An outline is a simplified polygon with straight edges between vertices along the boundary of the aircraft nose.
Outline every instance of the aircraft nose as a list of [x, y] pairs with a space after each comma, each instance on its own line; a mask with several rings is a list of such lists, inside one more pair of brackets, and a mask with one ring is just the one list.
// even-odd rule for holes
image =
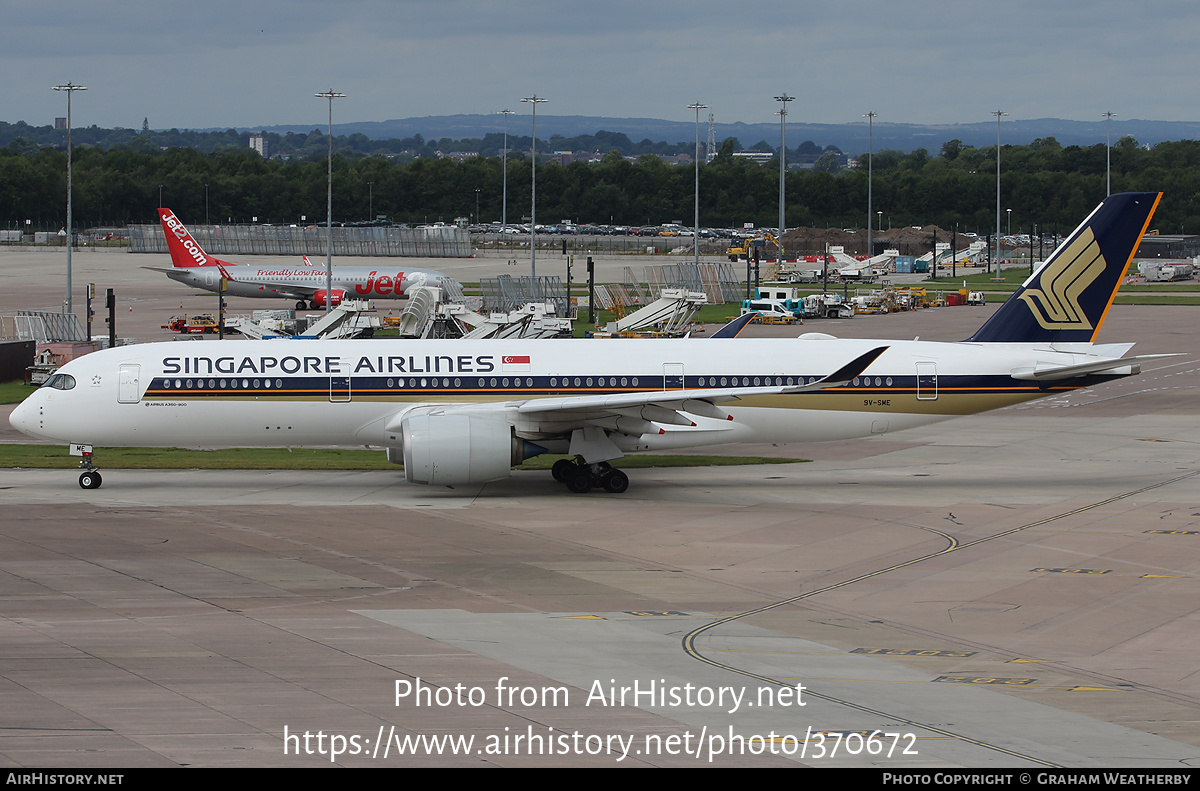
[[31, 398], [27, 398], [15, 407], [9, 415], [9, 422], [12, 428], [25, 434], [31, 434], [32, 422], [34, 417], [35, 409], [31, 404]]

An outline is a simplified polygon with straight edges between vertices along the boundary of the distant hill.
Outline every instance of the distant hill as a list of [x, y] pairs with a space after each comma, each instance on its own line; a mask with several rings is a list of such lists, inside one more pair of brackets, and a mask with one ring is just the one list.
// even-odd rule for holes
[[[454, 115], [334, 124], [338, 150], [364, 155], [407, 151], [412, 155], [432, 156], [449, 141], [468, 141], [449, 150], [480, 151], [486, 156], [498, 155], [504, 126], [503, 115]], [[246, 147], [249, 132], [266, 131], [272, 138], [269, 151], [294, 156], [320, 156], [325, 148], [325, 127], [317, 124], [176, 130], [103, 129], [95, 126], [75, 128], [75, 144], [103, 148], [122, 146], [149, 151], [178, 146], [207, 152], [224, 147]], [[619, 148], [631, 156], [643, 153], [671, 154], [689, 152], [695, 137], [695, 122], [657, 119], [538, 115], [539, 147], [555, 148], [555, 138], [563, 138], [563, 149], [574, 143], [585, 150]], [[946, 141], [956, 139], [971, 147], [990, 147], [996, 142], [996, 122], [932, 125], [884, 123], [874, 123], [874, 150], [894, 149], [906, 153], [921, 149], [936, 157]], [[1025, 145], [1052, 136], [1062, 145], [1088, 147], [1105, 142], [1105, 121], [1075, 121], [1059, 119], [1004, 120], [999, 131], [1004, 145]], [[830, 146], [854, 157], [868, 150], [867, 123], [819, 124], [789, 122], [786, 133], [789, 150], [811, 140], [817, 152]], [[1112, 143], [1130, 135], [1142, 146], [1182, 140], [1200, 140], [1200, 122], [1181, 122], [1113, 119]], [[771, 152], [778, 146], [778, 122], [754, 123], [715, 123], [716, 143], [735, 137], [743, 150], [764, 142]], [[21, 146], [64, 146], [66, 131], [48, 126], [35, 127], [19, 122], [0, 122], [0, 147], [22, 139]], [[529, 145], [530, 119], [528, 113], [509, 115], [510, 148], [520, 149]], [[703, 145], [708, 135], [706, 119], [701, 120], [700, 136]]]
[[[503, 133], [503, 115], [454, 115], [421, 117], [375, 122], [357, 122], [333, 125], [335, 134], [347, 135], [360, 133], [372, 139], [407, 138], [419, 133], [427, 140], [443, 138], [480, 138], [489, 133]], [[538, 133], [543, 140], [559, 135], [567, 138], [593, 134], [600, 130], [624, 133], [635, 142], [647, 139], [672, 143], [695, 140], [695, 121], [672, 121], [663, 119], [538, 115]], [[996, 143], [996, 123], [988, 121], [970, 124], [925, 125], [878, 122], [874, 124], [874, 149], [896, 149], [907, 152], [923, 147], [935, 156], [947, 140], [956, 139], [973, 146], [987, 146]], [[1105, 142], [1105, 122], [1053, 119], [1005, 120], [1001, 125], [1001, 144], [1027, 144], [1038, 138], [1054, 137], [1063, 145], [1088, 146]], [[786, 140], [790, 149], [809, 139], [821, 147], [832, 145], [853, 156], [868, 150], [868, 128], [865, 122], [838, 124], [810, 124], [789, 121]], [[1153, 145], [1165, 141], [1200, 139], [1200, 122], [1179, 122], [1113, 119], [1112, 142], [1130, 134], [1140, 143]], [[746, 148], [762, 140], [777, 146], [779, 124], [718, 123], [714, 124], [717, 143], [734, 136]], [[524, 136], [529, 134], [529, 115], [522, 113], [509, 116], [509, 134]], [[254, 130], [307, 133], [320, 125], [254, 126]], [[707, 138], [707, 122], [702, 116], [700, 133], [702, 145]]]

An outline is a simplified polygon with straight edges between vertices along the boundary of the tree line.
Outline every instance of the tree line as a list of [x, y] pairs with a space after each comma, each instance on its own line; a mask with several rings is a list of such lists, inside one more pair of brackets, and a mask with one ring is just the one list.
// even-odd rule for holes
[[[182, 147], [148, 150], [121, 146], [74, 149], [74, 216], [77, 227], [156, 223], [159, 197], [186, 222], [314, 223], [326, 213], [326, 156], [264, 160], [250, 149], [226, 147], [207, 152]], [[504, 180], [499, 156], [472, 156], [461, 160], [423, 156], [403, 163], [379, 154], [363, 156], [345, 152], [333, 155], [333, 213], [336, 221], [362, 221], [381, 214], [396, 222], [423, 223], [469, 217], [485, 222], [500, 221]], [[537, 217], [546, 223], [567, 219], [582, 223], [659, 224], [681, 219], [689, 225], [693, 210], [693, 166], [671, 166], [647, 153], [632, 162], [615, 149], [596, 162], [537, 162]], [[995, 227], [996, 147], [971, 147], [952, 139], [934, 156], [925, 150], [876, 152], [873, 163], [873, 210], [882, 211], [885, 225], [936, 225], [983, 233]], [[1051, 137], [1000, 148], [1002, 210], [1012, 208], [1012, 231], [1029, 230], [1032, 224], [1065, 232], [1079, 223], [1106, 194], [1106, 146], [1062, 146]], [[1164, 233], [1200, 233], [1200, 141], [1175, 141], [1146, 148], [1125, 137], [1111, 147], [1112, 191], [1164, 191], [1156, 225]], [[59, 228], [65, 223], [66, 152], [16, 139], [0, 149], [0, 222], [5, 227]], [[761, 165], [733, 156], [736, 141], [728, 139], [712, 162], [700, 165], [700, 223], [709, 227], [775, 226], [778, 216], [778, 162]], [[868, 158], [862, 155], [857, 168], [789, 171], [785, 182], [787, 226], [862, 228], [867, 224]], [[529, 215], [531, 170], [529, 158], [510, 151], [507, 162], [508, 219], [511, 224]]]

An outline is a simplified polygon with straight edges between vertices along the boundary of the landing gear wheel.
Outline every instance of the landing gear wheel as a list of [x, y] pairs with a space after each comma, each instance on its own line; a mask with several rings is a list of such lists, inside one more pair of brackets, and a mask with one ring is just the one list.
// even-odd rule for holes
[[551, 469], [554, 480], [564, 484], [569, 478], [573, 471], [579, 469], [577, 464], [573, 461], [569, 459], [560, 459], [554, 463]]
[[87, 490], [100, 488], [102, 482], [102, 478], [99, 472], [95, 470], [90, 470], [82, 473], [79, 477], [79, 484], [81, 488]]
[[296, 302], [295, 308], [299, 310], [303, 310], [307, 309], [307, 304], [305, 300], [300, 300]]
[[593, 485], [590, 472], [585, 468], [580, 468], [568, 477], [565, 481], [570, 492], [582, 494], [591, 491]]
[[623, 493], [628, 489], [629, 481], [628, 476], [618, 469], [613, 469], [610, 473], [603, 477], [602, 484], [606, 491], [613, 493]]

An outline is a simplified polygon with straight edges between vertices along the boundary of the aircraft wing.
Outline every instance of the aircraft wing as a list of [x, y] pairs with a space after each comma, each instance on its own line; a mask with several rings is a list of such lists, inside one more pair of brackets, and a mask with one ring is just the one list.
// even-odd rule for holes
[[585, 419], [606, 415], [636, 416], [645, 420], [680, 425], [695, 425], [693, 421], [678, 413], [682, 412], [721, 419], [732, 420], [731, 416], [714, 405], [734, 401], [749, 396], [802, 393], [843, 385], [857, 377], [889, 347], [880, 346], [855, 358], [834, 372], [809, 384], [773, 386], [671, 390], [587, 396], [573, 396], [530, 400], [519, 405], [516, 410], [521, 414], [554, 412], [563, 417], [570, 415]]

